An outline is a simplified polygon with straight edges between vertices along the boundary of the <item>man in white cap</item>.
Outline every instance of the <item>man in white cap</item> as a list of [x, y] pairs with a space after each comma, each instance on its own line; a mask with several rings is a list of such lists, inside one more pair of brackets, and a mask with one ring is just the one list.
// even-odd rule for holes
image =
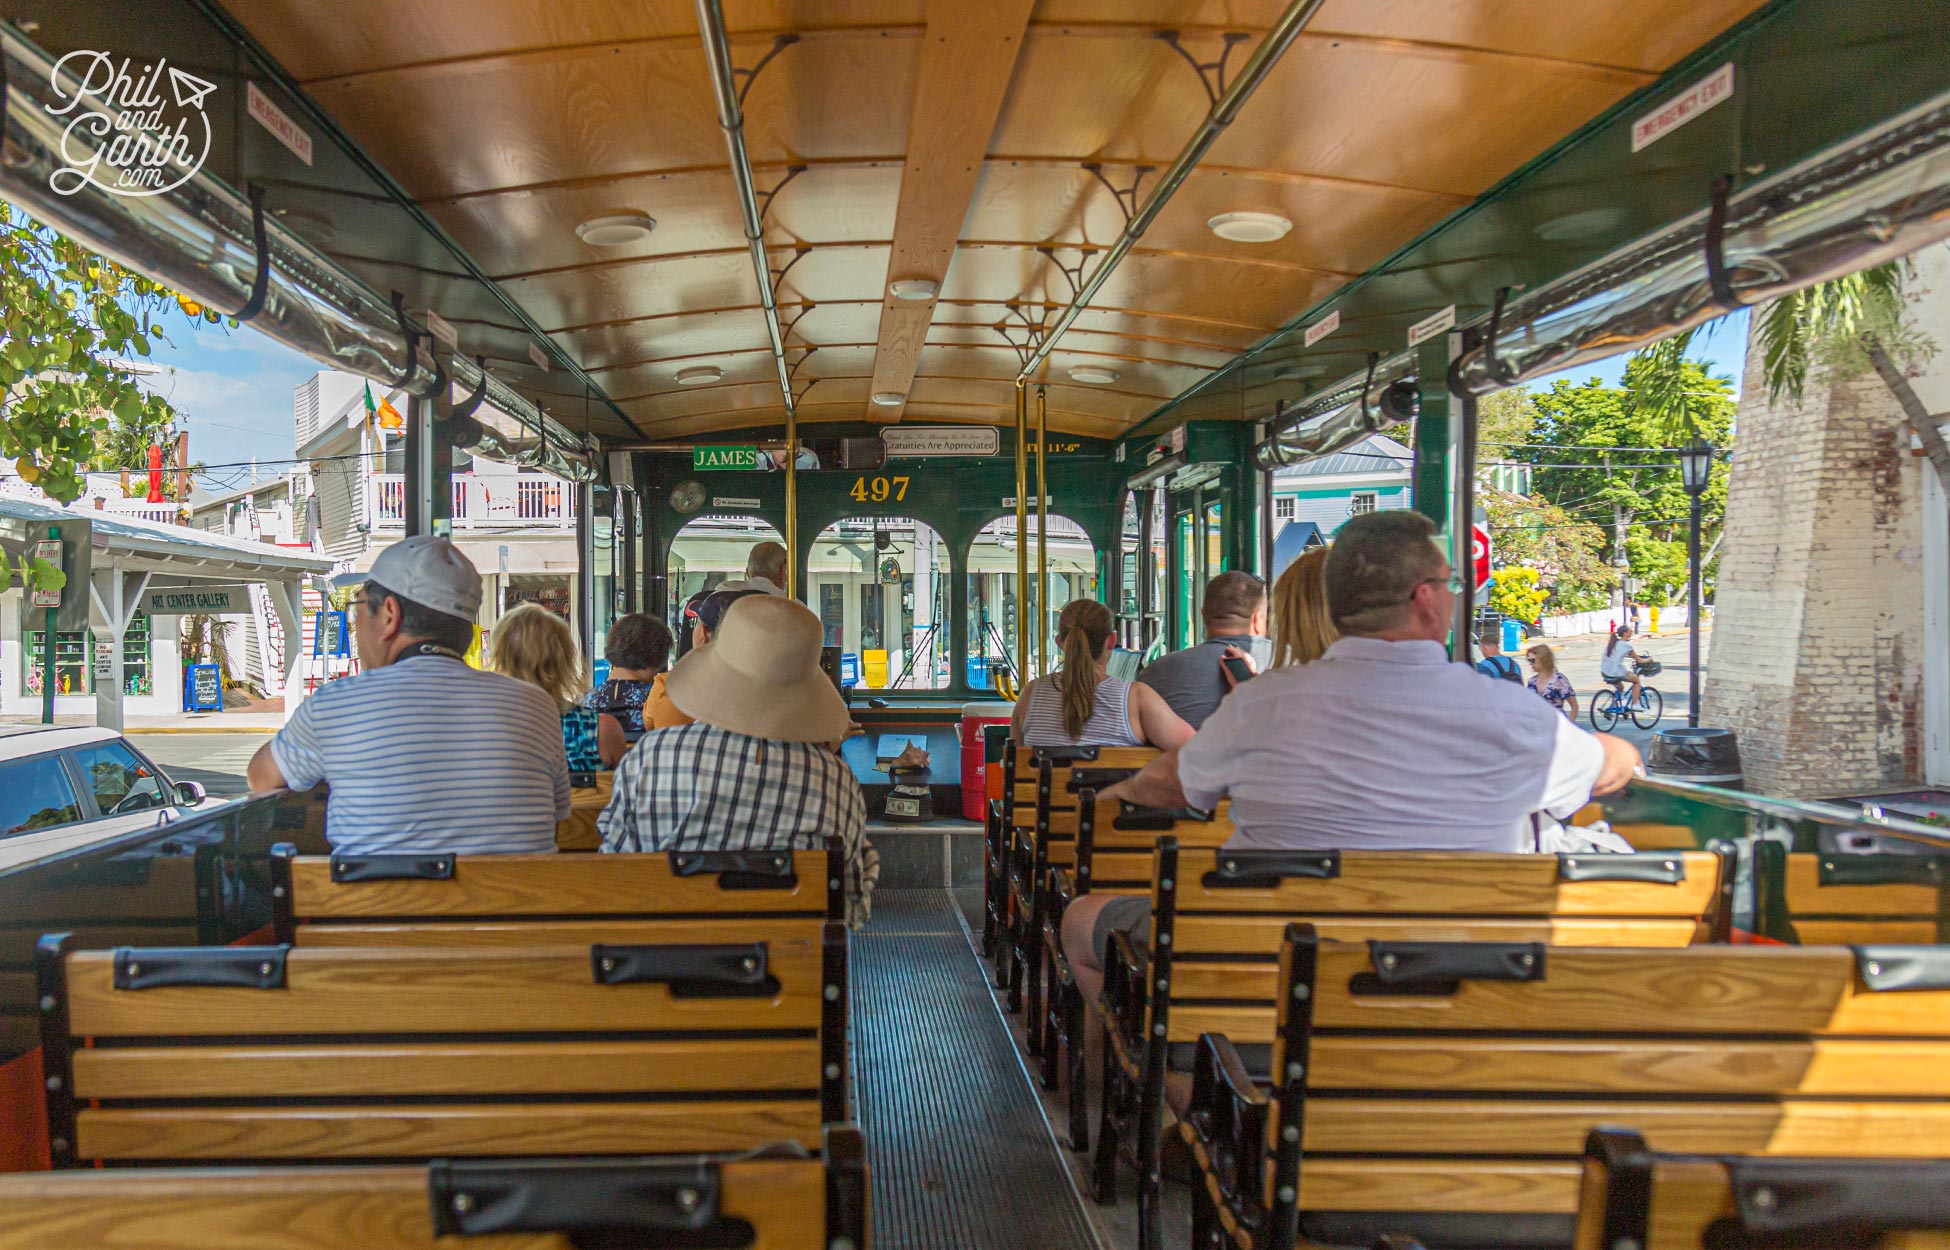
[[847, 735], [850, 718], [844, 702], [819, 665], [824, 632], [816, 615], [797, 601], [760, 594], [740, 598], [727, 609], [708, 643], [688, 653], [667, 676], [667, 696], [694, 723], [647, 732], [617, 767], [611, 801], [598, 820], [605, 852], [821, 850], [830, 836], [843, 841], [848, 924], [865, 924], [879, 870], [878, 855], [864, 837], [865, 801], [851, 771], [832, 748]]
[[482, 599], [480, 576], [470, 562], [445, 538], [417, 534], [382, 551], [369, 573], [341, 579], [364, 583], [351, 608], [361, 674], [326, 684], [302, 702], [285, 727], [253, 757], [247, 774], [253, 791], [330, 785], [325, 830], [334, 850], [350, 854], [554, 852], [555, 823], [570, 812], [570, 785], [557, 706], [538, 686], [469, 667], [464, 661]]

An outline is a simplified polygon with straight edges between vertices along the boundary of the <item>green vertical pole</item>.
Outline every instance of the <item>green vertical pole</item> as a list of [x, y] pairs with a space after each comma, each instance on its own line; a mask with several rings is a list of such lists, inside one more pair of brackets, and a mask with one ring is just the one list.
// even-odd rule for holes
[[[56, 651], [58, 608], [50, 606], [46, 608], [42, 684], [43, 723], [49, 725], [54, 724], [54, 699], [56, 675]], [[59, 527], [50, 525], [47, 537], [58, 541], [60, 537]]]
[[1451, 414], [1452, 397], [1447, 385], [1448, 365], [1447, 335], [1438, 335], [1417, 347], [1419, 409], [1414, 438], [1413, 508], [1431, 519], [1445, 534], [1450, 530], [1453, 450]]

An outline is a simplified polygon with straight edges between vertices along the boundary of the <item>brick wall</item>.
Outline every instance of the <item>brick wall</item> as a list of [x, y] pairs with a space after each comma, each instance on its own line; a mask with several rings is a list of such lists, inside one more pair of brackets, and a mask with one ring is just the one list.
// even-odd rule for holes
[[1911, 454], [1899, 407], [1885, 387], [1873, 377], [1824, 388], [1813, 385], [1800, 406], [1767, 405], [1758, 372], [1760, 353], [1750, 345], [1740, 411], [1701, 723], [1737, 731], [1749, 789], [1793, 797], [1843, 796], [1913, 783], [1921, 777], [1923, 594], [1920, 475], [1928, 463]]

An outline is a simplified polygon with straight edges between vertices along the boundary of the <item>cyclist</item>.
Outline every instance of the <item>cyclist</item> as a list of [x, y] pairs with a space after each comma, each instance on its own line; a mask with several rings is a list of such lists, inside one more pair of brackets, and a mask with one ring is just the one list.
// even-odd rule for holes
[[1601, 677], [1616, 690], [1626, 683], [1631, 686], [1629, 706], [1647, 706], [1648, 702], [1643, 693], [1641, 680], [1636, 670], [1636, 664], [1648, 658], [1631, 648], [1632, 630], [1627, 624], [1616, 627], [1607, 643], [1601, 661]]

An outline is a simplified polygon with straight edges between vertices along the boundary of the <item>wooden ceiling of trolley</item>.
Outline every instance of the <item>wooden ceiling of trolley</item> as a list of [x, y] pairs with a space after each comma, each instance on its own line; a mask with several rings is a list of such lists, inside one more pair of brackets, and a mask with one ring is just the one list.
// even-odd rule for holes
[[[760, 196], [778, 187], [764, 221], [803, 421], [881, 419], [1010, 423], [1024, 328], [1069, 303], [1076, 266], [1117, 239], [1127, 220], [1116, 193], [1137, 183], [1140, 199], [1204, 119], [1211, 100], [1195, 62], [1219, 62], [1229, 35], [1244, 34], [1225, 66], [1235, 72], [1285, 6], [1275, 0], [727, 0], [733, 64], [753, 68], [784, 34], [798, 36], [755, 75], [746, 100], [747, 140]], [[644, 429], [659, 438], [783, 421], [779, 388], [692, 0], [227, 0], [227, 8]], [[1052, 429], [1116, 436], [1756, 8], [1756, 0], [1328, 0], [1043, 367]], [[636, 244], [595, 248], [577, 237], [578, 223], [620, 212], [653, 216], [656, 229]], [[1272, 213], [1293, 223], [1285, 237], [1256, 245], [1217, 238], [1208, 219], [1234, 211]], [[939, 300], [896, 301], [887, 284], [912, 277], [939, 282]], [[697, 365], [723, 370], [716, 383], [679, 387], [674, 375]], [[1098, 385], [1071, 379], [1079, 366], [1115, 374]], [[905, 393], [904, 408], [874, 407], [875, 392]]]

